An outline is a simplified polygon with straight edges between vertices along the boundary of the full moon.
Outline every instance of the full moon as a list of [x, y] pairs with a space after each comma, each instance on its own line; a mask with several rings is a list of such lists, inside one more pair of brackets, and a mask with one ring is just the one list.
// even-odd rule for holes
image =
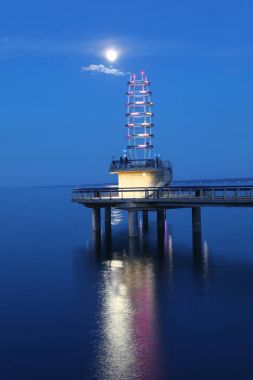
[[116, 61], [119, 55], [119, 54], [116, 50], [111, 48], [112, 49], [107, 49], [105, 52], [105, 56], [108, 61], [112, 62]]

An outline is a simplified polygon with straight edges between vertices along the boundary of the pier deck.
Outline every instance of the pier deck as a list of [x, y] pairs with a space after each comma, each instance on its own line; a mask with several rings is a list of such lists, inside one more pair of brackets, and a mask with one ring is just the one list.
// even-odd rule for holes
[[[127, 188], [122, 189], [115, 187], [93, 188], [78, 188], [73, 190], [72, 201], [90, 207], [112, 207], [124, 209], [134, 208], [140, 210], [155, 210], [161, 208], [167, 209], [171, 208], [204, 207], [216, 206], [239, 207], [253, 207], [253, 186], [247, 186], [243, 185], [237, 186], [224, 186], [220, 185], [212, 186], [205, 186], [172, 186], [160, 188]], [[127, 197], [128, 192], [132, 197]]]
[[167, 187], [129, 188], [119, 188], [115, 186], [86, 188], [77, 188], [73, 190], [72, 197], [72, 201], [88, 207], [92, 209], [92, 227], [94, 232], [101, 232], [101, 221], [100, 210], [104, 207], [105, 223], [106, 229], [110, 231], [111, 222], [110, 218], [111, 212], [111, 208], [123, 209], [128, 211], [128, 229], [129, 237], [134, 237], [138, 236], [138, 212], [141, 211], [143, 215], [143, 225], [147, 230], [148, 224], [148, 211], [156, 211], [157, 215], [157, 232], [160, 240], [164, 236], [166, 216], [166, 209], [187, 208], [192, 208], [192, 224], [193, 242], [198, 242], [196, 246], [201, 246], [201, 207], [253, 207], [253, 181], [246, 183], [241, 182], [238, 184], [225, 183], [198, 185], [182, 183], [180, 186], [173, 184]]

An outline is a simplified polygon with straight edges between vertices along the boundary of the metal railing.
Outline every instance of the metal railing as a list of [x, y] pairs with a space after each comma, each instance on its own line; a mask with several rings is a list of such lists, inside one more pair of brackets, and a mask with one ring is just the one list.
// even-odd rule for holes
[[148, 200], [157, 199], [172, 201], [175, 200], [192, 200], [190, 201], [198, 200], [210, 202], [210, 201], [221, 200], [232, 201], [234, 202], [244, 200], [253, 200], [253, 186], [246, 186], [214, 187], [209, 187], [206, 186], [202, 187], [196, 187], [192, 188], [182, 187], [165, 187], [161, 188], [157, 187], [141, 188], [124, 188], [124, 189], [115, 187], [97, 188], [77, 188], [73, 190], [72, 197], [72, 201], [78, 202], [88, 200], [106, 200], [110, 199], [115, 200], [128, 199], [137, 200], [144, 199]]
[[166, 160], [156, 159], [137, 159], [135, 160], [123, 159], [121, 160], [113, 160], [111, 163], [110, 167], [110, 171], [121, 169], [137, 169], [142, 168], [140, 169], [149, 168], [163, 168], [172, 170], [172, 166], [170, 162], [171, 161]]

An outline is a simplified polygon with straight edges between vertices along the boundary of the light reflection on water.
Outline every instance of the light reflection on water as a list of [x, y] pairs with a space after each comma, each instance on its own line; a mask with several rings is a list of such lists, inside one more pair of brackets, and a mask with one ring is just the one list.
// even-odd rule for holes
[[208, 284], [208, 278], [209, 262], [209, 250], [207, 241], [204, 241], [203, 244], [203, 275], [206, 281], [206, 284]]
[[[164, 353], [161, 344], [161, 332], [159, 326], [159, 313], [157, 307], [159, 303], [157, 296], [157, 281], [160, 281], [159, 276], [169, 283], [173, 294], [173, 239], [166, 223], [164, 236], [158, 241], [143, 233], [141, 228], [139, 238], [120, 239], [120, 244], [115, 252], [111, 239], [111, 235], [105, 235], [102, 241], [98, 235], [93, 235], [93, 247], [96, 258], [101, 263], [103, 270], [101, 271], [99, 291], [99, 303], [98, 328], [99, 344], [96, 348], [94, 354], [96, 358], [96, 371], [95, 378], [104, 379], [131, 379], [135, 378], [142, 379], [161, 379], [168, 375], [168, 359], [166, 365], [163, 359]], [[200, 251], [197, 251], [193, 257], [197, 263], [199, 259], [206, 268], [203, 272], [204, 277], [208, 276], [207, 254], [204, 260], [199, 258]], [[199, 247], [201, 236], [198, 236], [197, 250]]]
[[[117, 378], [130, 379], [161, 379], [174, 378], [175, 352], [174, 347], [186, 338], [182, 334], [188, 334], [187, 330], [183, 333], [188, 323], [185, 319], [188, 314], [195, 313], [193, 304], [198, 304], [202, 298], [209, 297], [211, 258], [208, 241], [202, 239], [201, 233], [195, 233], [192, 237], [192, 248], [176, 245], [170, 225], [166, 222], [163, 235], [157, 233], [156, 226], [151, 223], [148, 233], [143, 231], [142, 223], [139, 224], [139, 238], [127, 238], [127, 227], [114, 231], [104, 231], [102, 235], [94, 234], [93, 241], [85, 255], [94, 258], [99, 267], [98, 294], [99, 303], [96, 316], [97, 330], [97, 337], [92, 356], [97, 359], [93, 365], [94, 370], [92, 376], [97, 379], [113, 379]], [[185, 378], [188, 372], [181, 368], [182, 374], [177, 374], [177, 378]], [[204, 318], [200, 325], [208, 319]], [[189, 339], [194, 342], [193, 336]]]
[[103, 283], [100, 295], [101, 301], [101, 335], [102, 340], [97, 357], [100, 359], [98, 378], [108, 377], [111, 372], [112, 378], [117, 374], [117, 378], [131, 379], [137, 376], [143, 378], [155, 378], [159, 372], [159, 351], [156, 314], [155, 310], [155, 296], [153, 264], [148, 260], [124, 260], [114, 259], [105, 263], [106, 269], [103, 274]]
[[112, 226], [114, 226], [118, 225], [122, 222], [123, 218], [123, 214], [122, 210], [114, 208], [111, 208], [111, 222]]

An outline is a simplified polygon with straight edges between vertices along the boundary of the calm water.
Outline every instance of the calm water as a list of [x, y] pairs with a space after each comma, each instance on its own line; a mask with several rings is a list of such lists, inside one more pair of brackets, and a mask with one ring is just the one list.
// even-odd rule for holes
[[253, 379], [253, 209], [216, 208], [204, 209], [202, 213], [202, 251], [201, 256], [192, 247], [190, 210], [167, 211], [167, 235], [163, 246], [156, 241], [155, 214], [151, 217], [149, 235], [128, 241], [127, 234], [126, 215], [121, 212], [113, 212], [113, 242], [103, 236], [101, 243], [93, 237], [90, 226], [90, 211], [70, 202], [71, 188], [0, 189], [1, 201], [0, 226], [0, 380], [19, 379], [33, 380], [48, 379], [224, 379]]

